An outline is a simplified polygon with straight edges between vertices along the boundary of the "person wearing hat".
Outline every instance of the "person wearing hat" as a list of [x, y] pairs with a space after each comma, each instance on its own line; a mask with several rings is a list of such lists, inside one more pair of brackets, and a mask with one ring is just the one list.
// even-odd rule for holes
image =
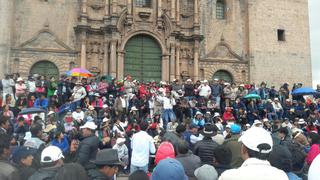
[[55, 146], [51, 146], [51, 145], [47, 147], [41, 152], [41, 159], [40, 161], [42, 165], [42, 167], [31, 176], [30, 175], [29, 180], [36, 180], [53, 179], [58, 171], [63, 165], [64, 164], [63, 159], [64, 157], [62, 152], [61, 149]]
[[111, 148], [117, 150], [118, 156], [120, 160], [123, 167], [123, 170], [125, 174], [126, 174], [130, 173], [128, 172], [129, 158], [128, 149], [125, 143], [126, 141], [126, 139], [124, 138], [119, 137], [118, 139], [117, 137], [116, 144]]
[[194, 85], [192, 84], [192, 80], [190, 79], [189, 78], [183, 86], [184, 96], [189, 102], [191, 100], [194, 95]]
[[175, 100], [171, 95], [170, 91], [168, 91], [168, 92], [164, 94], [167, 96], [161, 96], [157, 95], [157, 99], [158, 101], [163, 103], [162, 120], [163, 118], [163, 128], [166, 130], [168, 122], [176, 119], [176, 116], [174, 112], [173, 111], [173, 106], [177, 105]]
[[76, 127], [78, 127], [83, 124], [84, 124], [84, 119], [85, 115], [80, 106], [77, 106], [75, 111], [73, 113], [72, 111], [72, 116]]
[[276, 119], [282, 119], [283, 117], [283, 108], [278, 98], [275, 98], [273, 103], [272, 104], [276, 114]]
[[180, 162], [175, 159], [169, 158], [168, 158], [159, 162], [159, 164], [155, 167], [151, 177], [152, 180], [188, 180], [188, 178], [185, 173], [184, 169]]
[[198, 168], [194, 171], [194, 174], [197, 179], [198, 180], [218, 180], [218, 174], [214, 167], [210, 165], [205, 164], [205, 165], [202, 166]]
[[192, 124], [194, 124], [200, 127], [200, 129], [204, 127], [205, 123], [205, 121], [203, 117], [203, 114], [199, 111], [197, 111], [192, 121]]
[[20, 146], [14, 150], [14, 151], [12, 155], [12, 159], [16, 166], [19, 172], [21, 179], [27, 179], [33, 174], [36, 172], [36, 168], [35, 170], [32, 166], [33, 159], [35, 157], [33, 156], [36, 152], [36, 150], [28, 147]]
[[211, 94], [212, 90], [211, 92], [211, 87], [209, 86], [209, 82], [206, 80], [202, 81], [204, 82], [196, 89], [199, 91], [199, 96], [203, 98], [208, 99], [208, 98]]
[[91, 180], [112, 180], [117, 173], [119, 168], [120, 165], [121, 167], [121, 163], [119, 160], [118, 154], [117, 150], [113, 149], [104, 149], [100, 151], [99, 151], [96, 156], [95, 159], [91, 160], [91, 163], [95, 164], [95, 166], [96, 168], [91, 169], [88, 171], [88, 175]]
[[15, 84], [16, 98], [17, 98], [21, 97], [26, 96], [27, 88], [27, 87], [24, 82], [24, 81], [20, 76], [17, 80], [17, 83]]
[[97, 136], [95, 136], [95, 131], [97, 127], [95, 123], [91, 121], [90, 122], [86, 122], [83, 126], [80, 126], [81, 132], [83, 138], [79, 145], [78, 149], [77, 150], [77, 162], [84, 166], [85, 169], [89, 169], [93, 167], [94, 167], [92, 163], [90, 163], [90, 160], [92, 160], [96, 157], [97, 151], [98, 153], [99, 140]]
[[241, 151], [241, 143], [239, 142], [238, 141], [240, 137], [241, 131], [241, 126], [237, 124], [232, 124], [230, 128], [231, 136], [231, 137], [225, 140], [224, 145], [226, 147], [230, 149], [232, 154], [232, 159], [230, 164], [232, 168], [236, 168], [240, 167], [243, 162], [243, 160], [241, 156], [240, 149]]
[[218, 128], [213, 124], [205, 124], [203, 130], [200, 132], [203, 137], [203, 139], [195, 144], [193, 151], [195, 155], [199, 156], [202, 164], [206, 164], [213, 165], [213, 160], [214, 156], [213, 155], [213, 151], [218, 145], [214, 140], [213, 142], [212, 137], [216, 135], [218, 130]]
[[94, 106], [91, 105], [87, 108], [89, 109], [85, 112], [84, 117], [84, 118], [87, 122], [90, 116], [91, 118], [89, 119], [93, 119], [94, 122], [98, 121], [97, 120], [97, 113], [94, 107]]
[[81, 104], [81, 100], [85, 98], [87, 94], [86, 90], [85, 89], [82, 85], [81, 81], [77, 81], [76, 84], [75, 88], [74, 86], [72, 93], [73, 92], [71, 97], [72, 97], [74, 103], [75, 101], [76, 105], [76, 106], [80, 106]]
[[239, 139], [239, 142], [241, 142], [241, 155], [244, 162], [238, 169], [233, 169], [223, 172], [219, 179], [220, 180], [246, 180], [250, 179], [269, 180], [288, 180], [287, 175], [283, 171], [271, 166], [267, 159], [268, 158], [273, 146], [273, 141], [271, 136], [269, 132], [268, 132], [262, 128], [252, 127], [245, 132]]
[[95, 109], [100, 109], [98, 110], [102, 109], [103, 103], [103, 96], [101, 94], [97, 93], [95, 93], [94, 96], [93, 101], [92, 99], [91, 104]]

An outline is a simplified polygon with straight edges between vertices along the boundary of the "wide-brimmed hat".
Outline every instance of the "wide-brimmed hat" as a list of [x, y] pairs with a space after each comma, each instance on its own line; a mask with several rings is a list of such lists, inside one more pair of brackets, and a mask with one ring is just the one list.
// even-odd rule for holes
[[215, 112], [213, 118], [218, 117], [220, 117], [220, 114], [217, 112]]
[[44, 130], [42, 131], [46, 133], [47, 133], [53, 130], [54, 129], [56, 129], [56, 125], [48, 124]]
[[94, 130], [98, 127], [97, 126], [94, 122], [90, 121], [88, 122], [87, 122], [82, 126], [80, 126], [80, 129], [84, 129], [85, 128], [89, 129]]
[[24, 78], [19, 77], [17, 78], [17, 82], [25, 81], [22, 79]]
[[298, 124], [300, 124], [301, 125], [306, 123], [304, 119], [299, 119]]
[[92, 161], [91, 162], [97, 165], [121, 165], [121, 164], [120, 160], [119, 162], [118, 151], [114, 149], [104, 149], [100, 151], [99, 151], [96, 156], [96, 159]]
[[94, 110], [94, 108], [91, 104], [88, 108], [90, 110]]
[[211, 137], [215, 135], [218, 130], [217, 126], [212, 124], [205, 124], [203, 130], [201, 132], [202, 135], [206, 137]]

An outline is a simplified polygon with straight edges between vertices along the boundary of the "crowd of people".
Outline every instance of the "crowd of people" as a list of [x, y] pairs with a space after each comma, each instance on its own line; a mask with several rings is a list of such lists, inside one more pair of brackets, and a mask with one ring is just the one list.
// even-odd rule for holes
[[[25, 79], [8, 75], [0, 83], [3, 96], [0, 100], [2, 107], [0, 118], [0, 179], [16, 180], [25, 179], [33, 180], [56, 179], [93, 179], [116, 179], [118, 174], [126, 174], [130, 180], [200, 180], [267, 179], [314, 180], [320, 178], [320, 85], [316, 88], [318, 93], [311, 96], [291, 96], [292, 91], [303, 86], [300, 82], [291, 86], [286, 82], [280, 87], [271, 86], [264, 82], [258, 85], [229, 83], [221, 79], [215, 79], [210, 82], [206, 80], [193, 82], [190, 78], [184, 81], [174, 80], [170, 83], [162, 81], [140, 82], [127, 75], [124, 80], [109, 79], [105, 77], [94, 77], [86, 78], [62, 76], [58, 80], [54, 77], [48, 78], [35, 74]], [[26, 108], [37, 108], [43, 112], [26, 114], [19, 113]]]

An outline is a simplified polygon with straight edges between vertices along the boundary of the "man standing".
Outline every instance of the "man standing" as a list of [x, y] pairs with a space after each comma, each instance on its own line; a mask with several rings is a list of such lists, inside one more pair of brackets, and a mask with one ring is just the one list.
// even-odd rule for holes
[[163, 97], [158, 95], [157, 97], [158, 101], [163, 103], [163, 110], [162, 114], [163, 124], [163, 128], [166, 130], [168, 122], [176, 119], [176, 116], [174, 112], [173, 111], [173, 106], [176, 105], [176, 101], [175, 100], [171, 95], [170, 91], [168, 91], [164, 94], [167, 94]]
[[122, 164], [120, 163], [118, 155], [117, 150], [111, 149], [105, 149], [98, 152], [96, 157], [95, 160], [91, 161], [96, 165], [97, 168], [96, 169], [92, 169], [88, 171], [88, 176], [89, 176], [91, 180], [109, 180], [113, 179], [114, 175], [117, 174], [118, 170], [118, 167]]
[[267, 159], [272, 149], [273, 143], [271, 135], [267, 131], [262, 128], [253, 127], [248, 130], [240, 137], [239, 141], [242, 143], [241, 148], [241, 155], [244, 161], [241, 167], [237, 169], [233, 169], [225, 171], [220, 177], [219, 180], [246, 180], [250, 179], [269, 180], [288, 180], [287, 175], [282, 171], [276, 168], [271, 166]]
[[7, 93], [8, 94], [9, 94], [13, 97], [14, 97], [13, 90], [14, 85], [15, 87], [15, 83], [13, 79], [11, 78], [10, 77], [7, 73], [5, 76], [5, 79], [2, 79], [2, 80], [1, 84], [2, 82], [3, 92], [3, 103], [2, 105], [6, 104], [5, 103]]
[[94, 168], [94, 164], [90, 162], [90, 160], [94, 160], [98, 151], [99, 141], [98, 137], [95, 136], [95, 130], [97, 127], [94, 122], [90, 121], [91, 122], [87, 122], [82, 126], [80, 126], [83, 138], [79, 145], [79, 147], [77, 151], [77, 162], [83, 166], [86, 170]]
[[133, 135], [131, 143], [132, 150], [131, 165], [130, 169], [132, 173], [138, 170], [142, 170], [146, 172], [148, 171], [149, 157], [149, 153], [154, 154], [156, 151], [153, 139], [150, 135], [147, 134], [148, 125], [145, 121], [140, 124], [141, 131]]

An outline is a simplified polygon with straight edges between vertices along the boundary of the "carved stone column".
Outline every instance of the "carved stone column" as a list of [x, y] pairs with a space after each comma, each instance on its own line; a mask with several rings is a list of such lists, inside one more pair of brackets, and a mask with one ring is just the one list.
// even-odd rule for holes
[[109, 9], [110, 7], [109, 8], [110, 3], [109, 5], [109, 0], [105, 0], [105, 16], [109, 16], [110, 14], [109, 10], [111, 9]]
[[197, 25], [199, 24], [199, 13], [198, 8], [199, 4], [198, 1], [200, 0], [194, 0], [194, 24]]
[[194, 79], [196, 82], [199, 78], [199, 49], [200, 43], [198, 39], [195, 40], [194, 51]]
[[175, 20], [175, 15], [176, 11], [175, 10], [176, 0], [171, 0], [171, 18]]
[[103, 62], [104, 68], [103, 66], [103, 71], [105, 74], [109, 74], [109, 62], [110, 64], [109, 59], [110, 61], [109, 56], [109, 39], [108, 41], [107, 37], [105, 37], [104, 48], [104, 52], [105, 50], [104, 54], [104, 58]]
[[111, 76], [116, 77], [117, 73], [117, 68], [116, 70], [117, 63], [117, 59], [116, 55], [117, 47], [116, 49], [117, 44], [117, 40], [111, 40], [110, 49], [111, 53], [110, 51], [110, 75], [113, 75]]
[[81, 47], [80, 62], [80, 67], [86, 69], [86, 55], [87, 57], [86, 50], [87, 49], [86, 46], [87, 39], [86, 36], [86, 32], [82, 32], [81, 35]]
[[87, 13], [87, 0], [82, 0], [82, 6], [81, 4], [82, 13], [85, 14]]
[[169, 81], [169, 55], [165, 54], [162, 56], [162, 80], [167, 81]]
[[117, 13], [117, 0], [112, 0], [112, 15], [116, 15]]
[[170, 60], [170, 81], [174, 81], [172, 80], [175, 79], [175, 64], [176, 66], [175, 59], [175, 44], [173, 43], [171, 43], [170, 47], [171, 45]]
[[157, 17], [160, 18], [161, 18], [162, 4], [162, 0], [158, 0], [158, 4]]
[[124, 77], [124, 52], [122, 51], [120, 52], [119, 50], [118, 55], [118, 59], [117, 63], [118, 61], [117, 70], [117, 79], [123, 79]]
[[180, 24], [180, 0], [177, 0], [176, 3], [176, 18], [177, 24]]
[[180, 79], [180, 72], [181, 74], [180, 69], [180, 45], [179, 42], [176, 46], [176, 63], [175, 61], [176, 67], [176, 71], [175, 69], [176, 77], [174, 78], [179, 79]]

